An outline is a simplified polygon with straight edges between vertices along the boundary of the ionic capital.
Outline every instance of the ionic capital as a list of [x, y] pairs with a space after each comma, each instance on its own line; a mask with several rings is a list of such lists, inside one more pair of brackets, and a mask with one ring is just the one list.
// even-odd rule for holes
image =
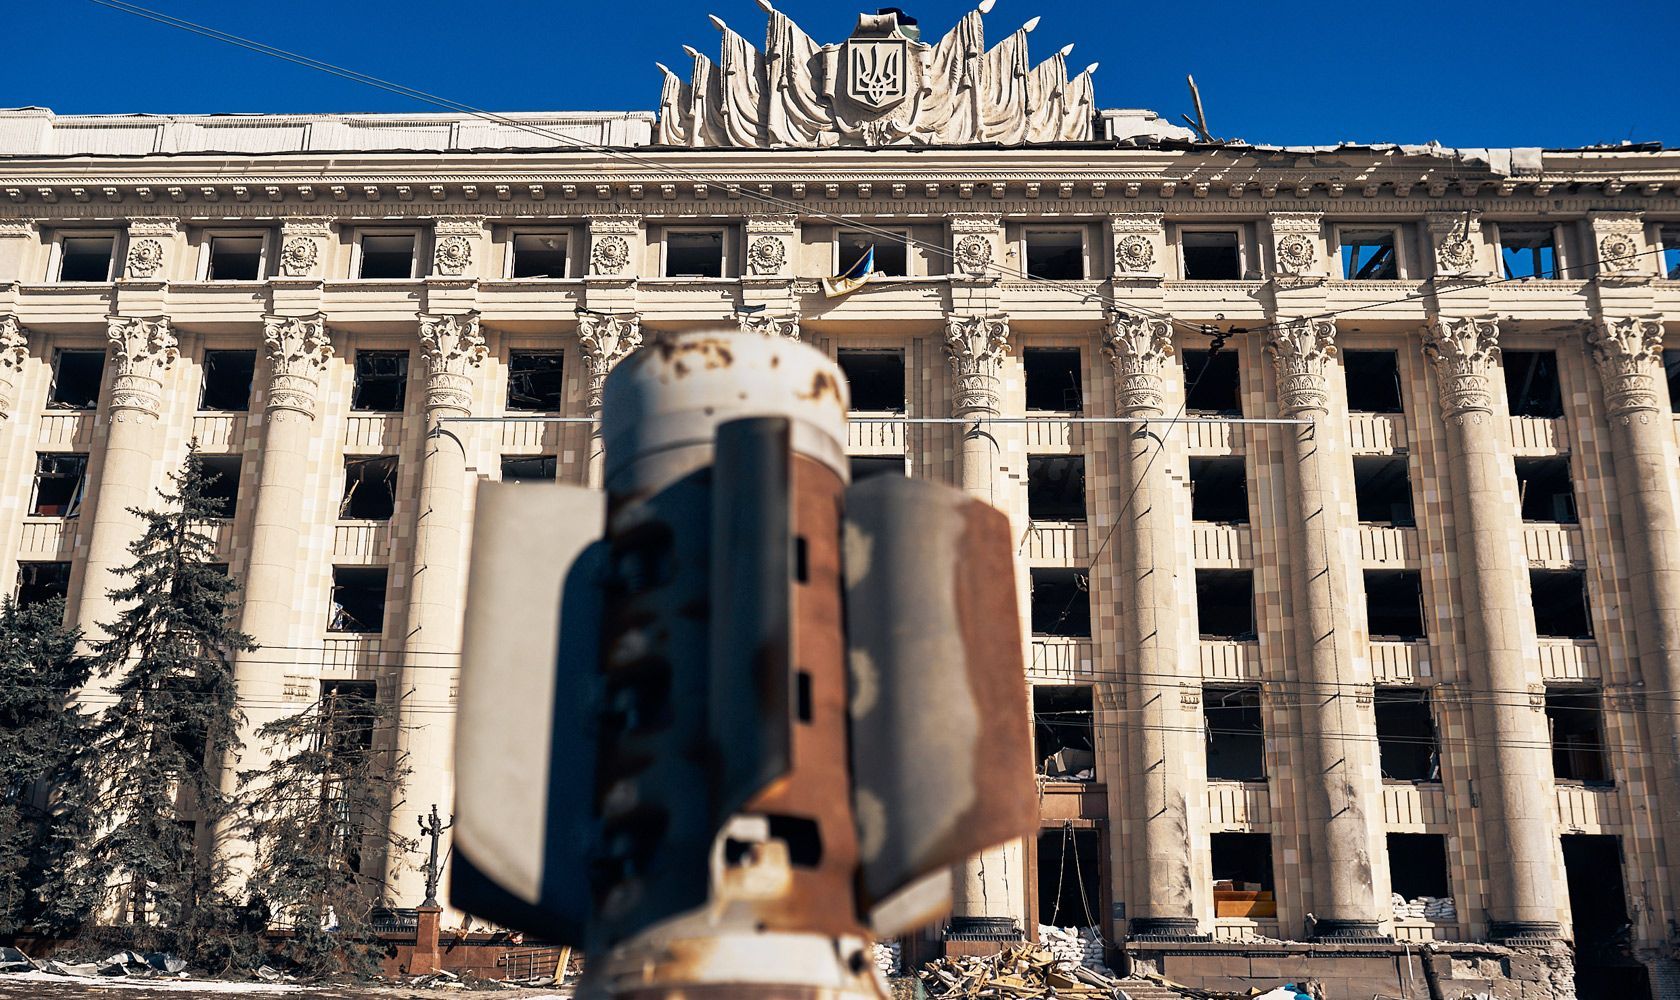
[[14, 396], [16, 380], [27, 357], [27, 332], [14, 315], [0, 315], [0, 421], [9, 418], [15, 401]]
[[1661, 360], [1663, 333], [1662, 317], [1658, 315], [1601, 318], [1590, 327], [1587, 336], [1588, 346], [1603, 384], [1608, 414], [1626, 423], [1636, 411], [1657, 411], [1655, 367]]
[[1320, 318], [1300, 318], [1279, 322], [1266, 333], [1265, 352], [1272, 358], [1277, 374], [1280, 409], [1286, 415], [1310, 410], [1325, 412], [1328, 398], [1328, 365], [1336, 352], [1335, 339], [1336, 328], [1333, 320]]
[[586, 368], [589, 374], [587, 405], [592, 415], [598, 413], [603, 405], [604, 384], [613, 367], [620, 361], [642, 345], [639, 314], [579, 314], [578, 335]]
[[755, 313], [737, 313], [737, 319], [742, 332], [782, 338], [798, 341], [801, 337], [800, 318], [798, 312], [784, 313], [771, 313], [766, 310]]
[[178, 357], [178, 341], [171, 331], [168, 317], [145, 318], [112, 316], [108, 318], [108, 337], [115, 350], [115, 374], [112, 385], [111, 408], [114, 414], [127, 409], [156, 417], [161, 409], [162, 378]]
[[310, 417], [314, 415], [321, 372], [334, 353], [323, 314], [303, 317], [292, 317], [269, 315], [264, 317], [264, 339], [270, 370], [265, 406], [271, 411], [290, 410]]
[[952, 370], [954, 385], [953, 411], [958, 414], [975, 412], [996, 413], [999, 407], [1001, 360], [1008, 350], [1009, 324], [1006, 315], [952, 316], [947, 319], [945, 347]]
[[1174, 352], [1172, 321], [1164, 317], [1145, 317], [1111, 312], [1106, 322], [1102, 349], [1114, 369], [1116, 380], [1116, 405], [1122, 415], [1131, 415], [1146, 412], [1161, 413], [1164, 403], [1162, 378], [1167, 360]]
[[1423, 352], [1436, 368], [1443, 415], [1449, 419], [1468, 413], [1492, 413], [1491, 369], [1500, 359], [1498, 320], [1495, 315], [1459, 317], [1435, 316], [1423, 331]]
[[425, 403], [429, 410], [449, 410], [465, 414], [471, 410], [472, 399], [473, 371], [481, 365], [488, 352], [480, 332], [478, 312], [452, 315], [423, 315], [419, 317], [422, 348], [427, 363], [428, 377]]

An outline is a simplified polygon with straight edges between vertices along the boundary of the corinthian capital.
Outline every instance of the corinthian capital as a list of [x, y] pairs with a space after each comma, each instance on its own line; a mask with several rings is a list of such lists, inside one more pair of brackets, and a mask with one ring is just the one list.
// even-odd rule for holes
[[1488, 315], [1471, 317], [1434, 317], [1423, 332], [1423, 352], [1435, 366], [1438, 376], [1443, 415], [1449, 418], [1472, 412], [1492, 413], [1492, 401], [1490, 369], [1499, 359], [1497, 316]]
[[113, 316], [108, 319], [108, 337], [115, 350], [115, 370], [111, 398], [112, 412], [131, 410], [156, 416], [161, 408], [161, 380], [178, 356], [178, 344], [166, 317], [142, 318]]
[[641, 346], [642, 338], [638, 313], [610, 315], [580, 314], [578, 334], [586, 367], [589, 373], [588, 407], [592, 414], [601, 410], [605, 379], [617, 363]]
[[1280, 408], [1286, 415], [1308, 410], [1324, 411], [1327, 405], [1328, 393], [1327, 367], [1336, 350], [1334, 341], [1336, 329], [1332, 319], [1299, 318], [1280, 322], [1267, 333], [1265, 347], [1275, 366], [1278, 380]]
[[1588, 345], [1602, 381], [1609, 415], [1627, 420], [1636, 412], [1657, 410], [1654, 367], [1661, 357], [1663, 334], [1662, 318], [1659, 314], [1634, 317], [1603, 317], [1588, 330]]
[[945, 345], [955, 384], [953, 411], [960, 414], [978, 411], [996, 414], [999, 404], [999, 377], [1000, 363], [1008, 348], [1009, 324], [1006, 316], [954, 316], [948, 318]]
[[27, 357], [27, 332], [14, 315], [0, 316], [0, 421], [9, 418], [14, 404], [15, 382]]
[[426, 404], [429, 410], [445, 409], [465, 413], [471, 410], [473, 370], [481, 364], [487, 352], [479, 327], [479, 318], [476, 312], [454, 315], [421, 315], [420, 320], [420, 337], [428, 368]]
[[737, 313], [737, 319], [742, 332], [774, 337], [779, 337], [797, 341], [801, 338], [800, 317], [797, 312], [775, 314], [761, 311], [756, 313]]
[[314, 414], [320, 375], [333, 352], [323, 314], [305, 317], [264, 316], [265, 347], [270, 367], [266, 406], [270, 410], [290, 410], [309, 416]]
[[1120, 313], [1110, 313], [1106, 323], [1102, 350], [1116, 372], [1116, 404], [1122, 414], [1134, 414], [1143, 411], [1161, 412], [1163, 405], [1162, 377], [1166, 362], [1174, 352], [1171, 320], [1163, 317], [1143, 317]]

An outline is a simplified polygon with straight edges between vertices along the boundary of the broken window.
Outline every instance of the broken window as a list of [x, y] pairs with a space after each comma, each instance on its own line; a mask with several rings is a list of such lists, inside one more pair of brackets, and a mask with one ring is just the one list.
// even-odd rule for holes
[[1181, 247], [1185, 280], [1234, 280], [1242, 277], [1239, 235], [1236, 231], [1186, 231], [1181, 234]]
[[87, 455], [68, 453], [43, 453], [38, 455], [33, 498], [30, 514], [37, 517], [71, 517], [77, 515], [84, 496], [86, 483]]
[[1029, 411], [1076, 412], [1082, 411], [1081, 364], [1080, 351], [1076, 348], [1026, 348], [1022, 356], [1026, 390], [1026, 406]]
[[109, 282], [112, 278], [115, 237], [109, 235], [91, 236], [66, 236], [61, 241], [60, 263], [58, 280], [64, 282]]
[[394, 511], [398, 456], [345, 457], [345, 485], [339, 513], [340, 520], [390, 520]]
[[1374, 350], [1348, 350], [1341, 353], [1341, 357], [1350, 412], [1391, 414], [1404, 412], [1397, 356], [1394, 351]]
[[84, 350], [59, 350], [55, 351], [53, 381], [48, 400], [49, 408], [62, 409], [90, 410], [96, 407], [102, 386], [105, 355], [104, 351]]
[[501, 478], [503, 482], [551, 482], [557, 480], [557, 457], [553, 455], [537, 455], [535, 456], [504, 456], [501, 460]]
[[1561, 389], [1555, 351], [1516, 351], [1502, 351], [1504, 373], [1511, 414], [1517, 416], [1555, 418], [1563, 416]]
[[388, 570], [383, 567], [333, 567], [332, 609], [328, 630], [333, 632], [376, 633], [382, 631], [385, 608]]
[[71, 569], [70, 562], [20, 562], [16, 601], [21, 606], [43, 603], [55, 599], [67, 599]]
[[1251, 570], [1196, 569], [1197, 616], [1199, 635], [1204, 639], [1245, 641], [1256, 639], [1256, 631], [1253, 598], [1253, 578]]
[[197, 460], [204, 477], [203, 496], [213, 505], [213, 517], [230, 518], [235, 516], [238, 498], [241, 461], [240, 457], [222, 455], [206, 456], [200, 455]]
[[1056, 230], [1029, 230], [1025, 233], [1025, 245], [1027, 264], [1027, 278], [1048, 280], [1080, 280], [1086, 277], [1085, 268], [1083, 235], [1078, 231]]
[[1031, 570], [1031, 623], [1033, 636], [1089, 637], [1091, 633], [1090, 600], [1087, 575], [1071, 569], [1035, 568]]
[[358, 277], [365, 279], [406, 279], [414, 277], [417, 236], [411, 234], [366, 234], [361, 237]]
[[1272, 869], [1272, 854], [1269, 834], [1222, 832], [1210, 834], [1210, 850], [1215, 908], [1214, 915], [1221, 918], [1238, 917], [1252, 918], [1275, 917], [1277, 912]]
[[720, 229], [702, 230], [667, 230], [664, 235], [665, 251], [665, 277], [679, 278], [722, 277], [724, 272], [724, 231]]
[[1440, 780], [1439, 747], [1427, 688], [1379, 687], [1374, 690], [1374, 712], [1382, 778], [1395, 781], [1436, 782]]
[[1085, 476], [1085, 460], [1083, 455], [1053, 455], [1049, 456], [1028, 456], [1028, 517], [1034, 521], [1083, 521], [1086, 515]]
[[1183, 354], [1186, 392], [1186, 408], [1190, 413], [1229, 416], [1241, 416], [1240, 379], [1237, 354], [1227, 351], [1185, 350]]
[[874, 272], [883, 276], [896, 277], [907, 276], [907, 234], [902, 232], [868, 232], [842, 230], [837, 237], [837, 274], [847, 274], [874, 248]]
[[1671, 412], [1680, 413], [1680, 350], [1665, 349], [1662, 355], [1669, 395]]
[[1357, 456], [1353, 460], [1357, 514], [1360, 523], [1403, 527], [1415, 526], [1415, 519], [1408, 461], [1405, 456]]
[[1545, 695], [1545, 711], [1550, 731], [1554, 776], [1560, 780], [1599, 784], [1610, 783], [1610, 770], [1604, 735], [1602, 696], [1599, 690], [1591, 688], [1548, 688]]
[[1580, 570], [1531, 569], [1529, 574], [1537, 634], [1542, 637], [1578, 639], [1590, 638], [1593, 634], [1585, 573]]
[[563, 393], [563, 354], [556, 352], [512, 351], [509, 356], [506, 408], [511, 411], [560, 412]]
[[321, 681], [320, 700], [322, 743], [335, 759], [358, 759], [373, 748], [377, 711], [377, 683], [370, 681]]
[[371, 412], [401, 412], [404, 408], [408, 375], [409, 356], [407, 351], [374, 351], [358, 350], [355, 356], [355, 368], [351, 407], [352, 411]]
[[1660, 232], [1660, 239], [1662, 250], [1660, 261], [1660, 274], [1671, 280], [1680, 280], [1680, 227], [1663, 227]]
[[1396, 252], [1395, 231], [1391, 229], [1343, 229], [1340, 234], [1342, 263], [1345, 279], [1368, 279], [1383, 280], [1399, 278]]
[[1093, 927], [1103, 923], [1101, 914], [1102, 830], [1088, 827], [1075, 827], [1068, 821], [1062, 827], [1040, 831], [1037, 842], [1038, 922], [1052, 926]]
[[[1624, 880], [1622, 851], [1619, 836], [1602, 834], [1563, 834], [1561, 841], [1571, 919], [1577, 946], [1599, 946], [1588, 950], [1597, 951], [1607, 944], [1626, 944], [1631, 929]], [[1602, 996], [1636, 997], [1652, 995], [1647, 985], [1643, 991], [1603, 991]]]
[[1212, 458], [1192, 457], [1189, 464], [1192, 507], [1192, 520], [1200, 522], [1234, 524], [1247, 524], [1249, 515], [1245, 460], [1241, 457], [1218, 457]]
[[1579, 522], [1575, 507], [1568, 457], [1545, 457], [1541, 458], [1516, 458], [1515, 463], [1523, 521], [1528, 522], [1572, 524]]
[[264, 237], [256, 235], [246, 236], [211, 236], [210, 241], [209, 263], [206, 280], [217, 281], [255, 281], [261, 278]]
[[1039, 773], [1056, 780], [1094, 780], [1095, 755], [1094, 745], [1093, 688], [1088, 685], [1069, 686], [1033, 685], [1032, 690], [1036, 756], [1039, 762]]
[[1421, 574], [1413, 570], [1364, 570], [1368, 631], [1372, 639], [1383, 640], [1416, 641], [1425, 637], [1426, 632], [1422, 601]]
[[1500, 224], [1499, 229], [1504, 276], [1508, 279], [1519, 278], [1554, 278], [1559, 277], [1555, 228], [1549, 225], [1512, 225]]
[[1264, 726], [1259, 689], [1252, 687], [1226, 687], [1210, 686], [1203, 689], [1203, 703], [1207, 750], [1207, 777], [1211, 780], [1262, 781], [1266, 779]]
[[204, 352], [201, 396], [198, 409], [208, 411], [246, 412], [249, 408], [256, 358], [255, 352], [235, 350], [213, 350]]
[[1438, 834], [1390, 833], [1386, 835], [1389, 865], [1391, 892], [1398, 900], [1395, 917], [1441, 921], [1456, 920], [1456, 911], [1451, 895], [1445, 837]]
[[568, 273], [568, 242], [565, 234], [516, 234], [512, 241], [512, 258], [511, 277], [517, 279], [564, 279]]
[[890, 475], [903, 476], [907, 475], [904, 458], [900, 456], [848, 456], [848, 463], [851, 482], [855, 483], [880, 475]]
[[905, 368], [903, 351], [894, 350], [876, 350], [842, 349], [837, 352], [837, 361], [849, 384], [851, 411], [903, 413], [905, 407]]

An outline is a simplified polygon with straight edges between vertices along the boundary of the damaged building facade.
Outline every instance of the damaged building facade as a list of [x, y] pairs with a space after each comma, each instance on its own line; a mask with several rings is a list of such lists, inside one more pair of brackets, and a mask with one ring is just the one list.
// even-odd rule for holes
[[[774, 9], [762, 50], [720, 22], [722, 53], [665, 78], [656, 114], [64, 117], [37, 108], [0, 112], [0, 565], [22, 601], [63, 594], [76, 625], [96, 629], [141, 507], [194, 440], [220, 475], [222, 556], [245, 590], [239, 625], [263, 647], [236, 663], [253, 727], [347, 684], [393, 705], [412, 774], [390, 823], [407, 835], [430, 805], [450, 802], [449, 746], [475, 480], [599, 481], [593, 419], [613, 364], [666, 331], [721, 327], [806, 341], [834, 355], [851, 380], [853, 474], [923, 476], [961, 485], [1014, 518], [1039, 757], [1042, 833], [963, 868], [952, 925], [921, 944], [963, 951], [1036, 934], [1036, 925], [1095, 926], [1147, 968], [1206, 983], [1312, 975], [1348, 995], [1397, 975], [1406, 996], [1564, 997], [1607, 989], [1674, 997], [1680, 984], [1680, 537], [1675, 491], [1680, 375], [1680, 154], [1646, 146], [1562, 151], [1367, 147], [1293, 149], [1198, 141], [1148, 112], [1098, 109], [1092, 72], [1027, 58], [1032, 22], [988, 48], [980, 11], [935, 41], [895, 14], [863, 16], [852, 39], [820, 46]], [[413, 907], [424, 894], [415, 858], [387, 858], [389, 904]], [[872, 250], [876, 273], [847, 295], [824, 287]]]

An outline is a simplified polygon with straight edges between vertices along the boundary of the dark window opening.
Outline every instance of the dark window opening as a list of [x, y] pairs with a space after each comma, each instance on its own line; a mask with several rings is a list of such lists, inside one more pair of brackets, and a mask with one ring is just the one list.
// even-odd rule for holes
[[1342, 230], [1341, 235], [1341, 250], [1344, 278], [1385, 280], [1398, 278], [1398, 267], [1394, 231], [1390, 229], [1370, 230]]
[[1555, 418], [1563, 416], [1561, 389], [1555, 351], [1503, 351], [1502, 357], [1511, 415], [1528, 417]]
[[1057, 780], [1082, 781], [1094, 780], [1095, 759], [1094, 744], [1093, 689], [1089, 686], [1067, 686], [1035, 685], [1031, 688], [1035, 736], [1035, 749], [1041, 775]]
[[1085, 460], [1083, 455], [1054, 455], [1050, 456], [1028, 456], [1028, 517], [1034, 521], [1083, 521], [1086, 517]]
[[1387, 843], [1392, 892], [1409, 901], [1423, 899], [1448, 899], [1451, 895], [1445, 836], [1434, 834], [1388, 833]]
[[213, 506], [215, 517], [231, 518], [235, 515], [238, 500], [241, 459], [237, 456], [218, 456], [199, 456], [198, 462], [204, 477], [203, 495]]
[[1186, 408], [1190, 413], [1232, 416], [1242, 416], [1238, 356], [1232, 351], [1211, 352], [1200, 350], [1186, 350], [1184, 354], [1184, 380], [1186, 388]]
[[371, 412], [401, 412], [405, 403], [409, 361], [409, 353], [398, 351], [356, 351], [355, 368], [351, 407], [352, 411]]
[[1515, 465], [1523, 521], [1528, 522], [1570, 524], [1578, 523], [1568, 457], [1547, 457], [1542, 458], [1516, 458]]
[[[1664, 349], [1662, 357], [1668, 389], [1671, 412], [1680, 413], [1680, 350], [1670, 349]], [[1680, 247], [1676, 247], [1676, 253], [1680, 253]]]
[[1394, 351], [1372, 350], [1350, 350], [1341, 353], [1342, 362], [1350, 411], [1364, 413], [1403, 413], [1403, 403], [1397, 355]]
[[387, 568], [335, 567], [333, 571], [332, 610], [328, 630], [333, 632], [376, 633], [382, 631], [386, 600]]
[[16, 598], [17, 605], [24, 606], [43, 603], [56, 599], [67, 600], [71, 569], [70, 562], [20, 562]]
[[501, 461], [501, 478], [503, 482], [554, 482], [557, 478], [557, 455], [537, 455], [535, 456], [504, 456]]
[[1026, 406], [1029, 411], [1076, 412], [1083, 410], [1081, 380], [1081, 357], [1078, 348], [1026, 348], [1022, 354], [1026, 393]]
[[1224, 832], [1210, 834], [1210, 849], [1216, 917], [1276, 917], [1276, 902], [1272, 868], [1272, 853], [1269, 834]]
[[1537, 634], [1542, 637], [1576, 639], [1590, 639], [1593, 633], [1585, 573], [1579, 570], [1530, 570], [1530, 582]]
[[1259, 690], [1255, 688], [1205, 687], [1203, 693], [1203, 702], [1207, 752], [1207, 777], [1211, 780], [1262, 781], [1267, 777], [1264, 741], [1264, 724]]
[[359, 759], [373, 748], [378, 713], [376, 704], [377, 684], [371, 681], [321, 681], [320, 708], [323, 718], [322, 722], [323, 744], [334, 758], [349, 761]]
[[413, 277], [417, 237], [411, 234], [392, 234], [388, 235], [364, 235], [361, 240], [360, 266], [359, 277], [366, 279], [405, 279]]
[[[1612, 835], [1564, 834], [1561, 839], [1571, 917], [1577, 946], [1602, 946], [1627, 943], [1630, 926], [1619, 837]], [[1627, 997], [1651, 995], [1647, 992], [1612, 994]]]
[[207, 279], [213, 281], [255, 281], [261, 279], [261, 265], [264, 240], [262, 236], [212, 236], [210, 240], [210, 255]]
[[1189, 463], [1192, 519], [1199, 522], [1231, 524], [1245, 524], [1249, 522], [1248, 494], [1245, 461], [1242, 457], [1217, 457], [1213, 458], [1191, 458]]
[[665, 276], [678, 278], [719, 277], [723, 276], [724, 234], [721, 230], [670, 230], [665, 233]]
[[87, 458], [86, 454], [58, 453], [44, 453], [38, 455], [33, 497], [30, 514], [37, 517], [71, 517], [77, 515], [85, 493], [86, 483]]
[[88, 410], [96, 408], [102, 385], [105, 356], [103, 351], [81, 350], [58, 350], [55, 355], [53, 381], [49, 396], [49, 408]]
[[[809, 725], [813, 720], [813, 700], [812, 677], [809, 671], [799, 669], [795, 676], [795, 692], [796, 716], [799, 722]], [[800, 561], [803, 565], [804, 539], [798, 539], [801, 556]], [[802, 582], [806, 582], [803, 573], [796, 577]]]
[[1027, 276], [1034, 279], [1055, 280], [1082, 280], [1085, 276], [1083, 237], [1079, 232], [1028, 230], [1025, 237], [1027, 264]]
[[1408, 462], [1405, 457], [1361, 456], [1353, 459], [1357, 515], [1360, 523], [1408, 527], [1416, 525]]
[[561, 409], [563, 390], [563, 355], [555, 352], [512, 351], [509, 356], [506, 408], [511, 411], [557, 412]]
[[813, 868], [820, 866], [823, 852], [820, 827], [817, 822], [809, 818], [771, 813], [767, 818], [769, 836], [784, 843], [787, 847], [790, 862], [794, 867]]
[[837, 354], [837, 361], [848, 382], [851, 411], [877, 412], [882, 411], [900, 413], [905, 410], [905, 366], [903, 352], [894, 351], [841, 349]]
[[389, 520], [394, 514], [398, 456], [345, 457], [345, 485], [339, 513], [340, 520]]
[[905, 460], [903, 456], [887, 456], [848, 456], [848, 462], [851, 482], [856, 483], [876, 476], [885, 475], [906, 476]]
[[1393, 781], [1438, 782], [1440, 778], [1439, 746], [1427, 689], [1378, 687], [1374, 693], [1374, 712], [1382, 777]]
[[1198, 569], [1196, 573], [1197, 616], [1199, 634], [1203, 639], [1252, 640], [1257, 635], [1253, 599], [1253, 576], [1250, 570]]
[[874, 272], [883, 276], [896, 277], [907, 276], [907, 244], [904, 235], [892, 233], [868, 233], [853, 231], [841, 231], [837, 238], [839, 275], [848, 275], [873, 247], [874, 253]]
[[1037, 842], [1038, 921], [1053, 926], [1100, 926], [1102, 922], [1101, 870], [1102, 834], [1099, 829], [1068, 827], [1040, 831]]
[[1502, 225], [1498, 227], [1505, 278], [1558, 278], [1555, 233], [1553, 226]]
[[1209, 232], [1189, 231], [1181, 234], [1181, 245], [1185, 278], [1189, 280], [1234, 280], [1242, 277], [1238, 232]]
[[1577, 688], [1549, 688], [1545, 695], [1545, 712], [1549, 726], [1555, 779], [1566, 781], [1577, 781], [1589, 784], [1610, 784], [1612, 780], [1606, 744], [1601, 691], [1595, 689]]
[[214, 350], [204, 353], [201, 394], [199, 409], [207, 411], [248, 412], [257, 356], [254, 351]]
[[557, 279], [566, 277], [568, 272], [568, 245], [565, 235], [519, 234], [514, 236], [512, 243], [513, 260], [512, 278], [540, 278]]
[[1091, 633], [1089, 578], [1075, 570], [1034, 568], [1031, 572], [1031, 632], [1036, 636], [1090, 637]]
[[107, 282], [111, 280], [115, 238], [110, 236], [85, 236], [81, 237], [64, 237], [61, 242], [61, 255], [59, 280], [65, 282]]
[[1417, 641], [1425, 637], [1426, 632], [1420, 572], [1411, 570], [1364, 570], [1368, 633], [1375, 640]]

